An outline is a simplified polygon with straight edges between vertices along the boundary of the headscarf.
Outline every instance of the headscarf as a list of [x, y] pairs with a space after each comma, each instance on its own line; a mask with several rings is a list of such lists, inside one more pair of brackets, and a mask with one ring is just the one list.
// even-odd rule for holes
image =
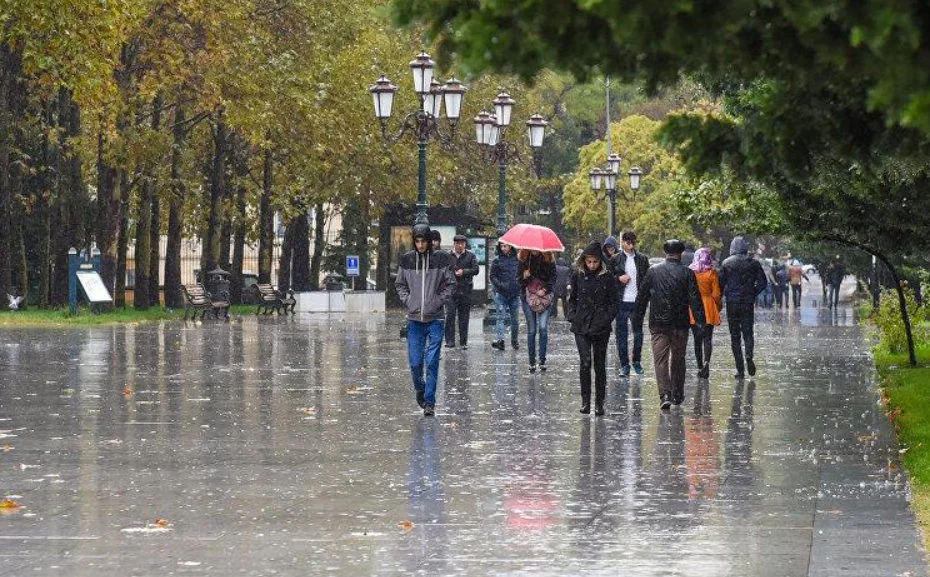
[[711, 250], [703, 246], [695, 251], [692, 262], [688, 267], [697, 272], [704, 272], [713, 268], [713, 256]]

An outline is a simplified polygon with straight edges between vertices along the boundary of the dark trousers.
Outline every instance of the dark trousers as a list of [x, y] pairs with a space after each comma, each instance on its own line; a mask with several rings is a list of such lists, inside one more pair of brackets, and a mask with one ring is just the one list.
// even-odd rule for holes
[[628, 343], [629, 328], [628, 323], [632, 324], [633, 342], [632, 361], [636, 363], [640, 363], [644, 337], [643, 330], [643, 323], [642, 319], [637, 320], [636, 316], [633, 314], [636, 307], [635, 302], [621, 302], [618, 309], [615, 326], [617, 347], [619, 360], [622, 366], [628, 366], [630, 362]]
[[753, 304], [726, 302], [728, 325], [731, 341], [731, 347], [737, 372], [741, 374], [744, 372], [744, 361], [743, 344], [745, 347], [745, 358], [753, 360], [754, 340], [753, 332], [754, 320], [754, 309]]
[[455, 345], [456, 316], [458, 318], [459, 340], [461, 345], [467, 344], [467, 340], [470, 310], [470, 294], [461, 294], [459, 295], [453, 295], [445, 305], [446, 314], [445, 329], [445, 341], [447, 345]]
[[692, 331], [694, 338], [694, 350], [698, 368], [700, 368], [705, 364], [709, 364], [711, 358], [713, 347], [713, 335], [714, 325], [706, 324], [699, 336], [694, 324], [692, 327]]
[[791, 291], [793, 299], [793, 303], [795, 308], [800, 308], [801, 304], [801, 284], [791, 285]]
[[660, 398], [669, 400], [676, 404], [680, 404], [684, 397], [685, 366], [685, 357], [689, 330], [685, 328], [669, 328], [651, 327], [651, 335], [654, 363]]
[[580, 379], [582, 403], [586, 405], [590, 405], [591, 395], [591, 371], [593, 363], [595, 378], [595, 406], [602, 406], [606, 395], [606, 355], [610, 336], [609, 332], [603, 335], [587, 335], [575, 334], [576, 345], [578, 350], [580, 362], [579, 375]]
[[775, 302], [779, 309], [783, 307], [787, 308], [789, 295], [788, 294], [788, 285], [775, 285]]
[[832, 283], [828, 285], [828, 307], [836, 308], [838, 305], [840, 289], [840, 285]]

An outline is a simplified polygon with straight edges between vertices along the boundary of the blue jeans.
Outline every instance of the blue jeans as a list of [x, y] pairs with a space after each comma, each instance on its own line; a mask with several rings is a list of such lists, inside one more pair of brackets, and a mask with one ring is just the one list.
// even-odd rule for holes
[[630, 359], [628, 345], [628, 338], [629, 332], [628, 322], [632, 324], [633, 332], [633, 346], [632, 361], [640, 364], [644, 337], [642, 320], [637, 321], [633, 314], [636, 307], [635, 302], [621, 302], [616, 317], [615, 330], [618, 355], [621, 366], [626, 366], [630, 365]]
[[516, 295], [509, 297], [503, 295], [499, 293], [495, 293], [495, 301], [497, 313], [496, 323], [495, 327], [497, 340], [504, 340], [506, 320], [503, 312], [508, 311], [511, 323], [511, 342], [515, 342], [518, 337], [519, 320], [520, 296]]
[[545, 363], [547, 350], [549, 317], [551, 308], [547, 308], [542, 312], [537, 313], [532, 311], [529, 305], [526, 301], [521, 299], [522, 306], [526, 320], [528, 340], [528, 352], [530, 364], [536, 365], [536, 339], [537, 327], [539, 332], [539, 358], [541, 363]]
[[[444, 336], [444, 322], [438, 319], [427, 322], [421, 322], [412, 320], [408, 321], [408, 357], [415, 391], [424, 393], [425, 401], [427, 405], [435, 405], [435, 395], [437, 386], [441, 347]], [[424, 360], [426, 372], [424, 381]]]

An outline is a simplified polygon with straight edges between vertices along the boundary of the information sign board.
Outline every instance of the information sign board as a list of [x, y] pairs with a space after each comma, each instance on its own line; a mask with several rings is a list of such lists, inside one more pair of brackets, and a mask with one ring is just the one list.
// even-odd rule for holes
[[112, 302], [112, 298], [107, 289], [99, 274], [93, 270], [79, 270], [77, 273], [77, 278], [89, 302], [94, 303]]
[[347, 276], [360, 276], [359, 260], [359, 256], [355, 255], [348, 255], [346, 258], [346, 271]]

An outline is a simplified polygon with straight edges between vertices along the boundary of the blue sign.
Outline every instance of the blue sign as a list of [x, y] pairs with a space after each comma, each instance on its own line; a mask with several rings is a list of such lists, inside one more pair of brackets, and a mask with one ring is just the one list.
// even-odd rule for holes
[[347, 276], [360, 276], [359, 263], [359, 256], [355, 255], [348, 255], [346, 258], [346, 271]]

